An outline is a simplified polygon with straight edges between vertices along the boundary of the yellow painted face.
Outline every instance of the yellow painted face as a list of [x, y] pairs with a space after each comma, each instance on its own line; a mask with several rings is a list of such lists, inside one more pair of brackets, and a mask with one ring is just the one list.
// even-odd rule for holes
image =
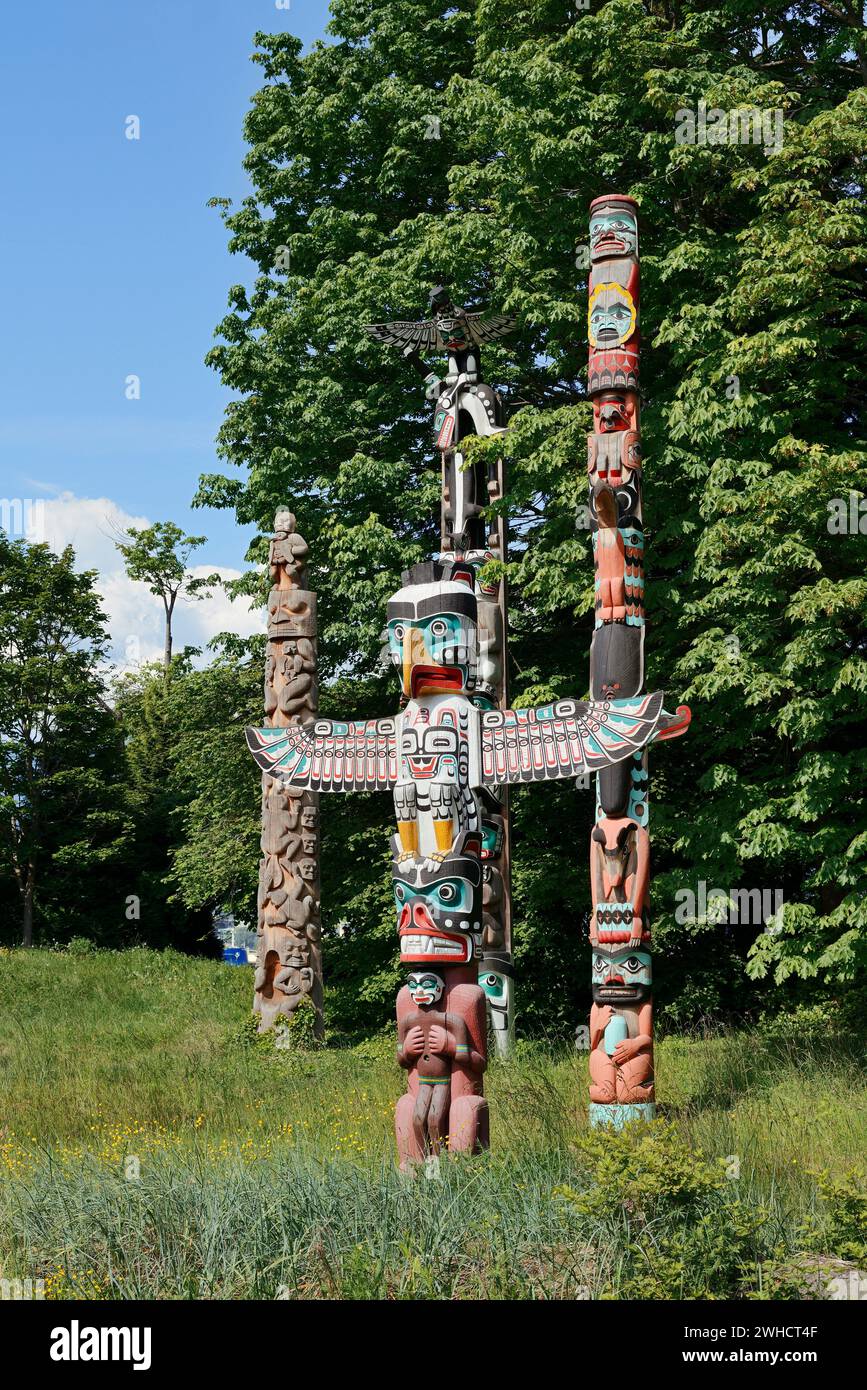
[[620, 347], [631, 338], [635, 330], [637, 318], [636, 306], [628, 289], [616, 283], [604, 283], [596, 286], [590, 297], [588, 309], [588, 334], [591, 347], [598, 349], [612, 349]]
[[463, 689], [468, 678], [467, 662], [456, 664], [454, 653], [462, 649], [468, 640], [460, 616], [445, 611], [414, 619], [390, 619], [388, 625], [389, 646], [394, 664], [401, 668], [403, 692], [408, 698]]
[[404, 630], [402, 645], [402, 685], [403, 693], [408, 697], [412, 697], [412, 669], [417, 666], [432, 665], [433, 663], [425, 645], [424, 634], [418, 627], [407, 625]]
[[404, 575], [406, 583], [389, 601], [387, 624], [388, 645], [391, 663], [400, 671], [403, 691], [407, 698], [468, 690], [474, 681], [477, 655], [477, 604], [474, 591], [474, 572], [471, 566], [456, 562], [442, 563], [419, 565]]

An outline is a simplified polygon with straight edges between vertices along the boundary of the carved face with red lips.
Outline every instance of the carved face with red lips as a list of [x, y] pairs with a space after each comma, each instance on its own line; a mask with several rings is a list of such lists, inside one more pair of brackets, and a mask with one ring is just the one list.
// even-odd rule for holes
[[480, 840], [478, 835], [466, 831], [455, 850], [440, 862], [423, 859], [395, 861], [392, 874], [398, 917], [401, 962], [408, 964], [464, 965], [480, 956], [482, 927], [482, 868], [479, 856]]
[[425, 1008], [437, 1003], [443, 995], [445, 987], [443, 979], [431, 971], [422, 970], [410, 972], [406, 981], [411, 999], [416, 1006]]
[[649, 996], [652, 985], [652, 961], [649, 951], [618, 946], [597, 946], [594, 950], [592, 961], [592, 997], [596, 1004], [640, 1003]]
[[614, 197], [607, 199], [594, 200], [591, 210], [590, 227], [590, 248], [592, 261], [637, 255], [638, 227], [635, 206], [632, 200]]

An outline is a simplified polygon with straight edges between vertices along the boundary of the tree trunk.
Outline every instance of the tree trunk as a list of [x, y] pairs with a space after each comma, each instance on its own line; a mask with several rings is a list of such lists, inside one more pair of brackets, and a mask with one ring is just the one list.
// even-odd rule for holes
[[33, 919], [35, 874], [34, 867], [31, 863], [27, 868], [23, 892], [22, 923], [22, 943], [25, 948], [31, 948], [33, 944]]
[[165, 630], [164, 653], [163, 663], [165, 673], [168, 674], [171, 665], [173, 640], [171, 623], [172, 619], [172, 609], [166, 606]]

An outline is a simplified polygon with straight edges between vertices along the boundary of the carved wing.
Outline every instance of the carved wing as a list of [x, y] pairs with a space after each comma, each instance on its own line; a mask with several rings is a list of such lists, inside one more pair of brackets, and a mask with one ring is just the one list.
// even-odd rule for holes
[[248, 728], [245, 733], [251, 753], [264, 772], [300, 790], [323, 791], [385, 790], [394, 786], [397, 779], [397, 722], [393, 717], [376, 720], [346, 722], [322, 719], [284, 727]]
[[663, 710], [664, 693], [659, 692], [626, 699], [599, 701], [562, 700], [539, 708], [483, 712], [482, 717], [482, 779], [489, 785], [571, 777], [595, 771], [622, 760], [655, 739], [673, 737], [685, 732], [691, 718], [687, 706], [679, 706], [675, 715]]
[[437, 327], [433, 319], [423, 321], [399, 321], [365, 325], [365, 330], [378, 341], [402, 348], [407, 351], [411, 350], [420, 351], [436, 349], [438, 345]]
[[517, 321], [514, 317], [500, 314], [486, 316], [480, 313], [467, 313], [466, 318], [469, 336], [478, 345], [494, 341], [505, 336], [514, 329]]

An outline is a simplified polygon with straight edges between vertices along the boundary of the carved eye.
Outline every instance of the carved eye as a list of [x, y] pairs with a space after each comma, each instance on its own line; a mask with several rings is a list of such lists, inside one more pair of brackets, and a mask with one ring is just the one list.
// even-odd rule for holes
[[396, 884], [394, 890], [396, 899], [398, 903], [402, 903], [405, 901], [406, 893], [404, 886], [400, 884]]
[[457, 890], [453, 884], [446, 883], [440, 886], [438, 891], [440, 899], [443, 903], [452, 903], [457, 897]]
[[399, 624], [392, 627], [392, 635], [397, 642], [402, 642], [405, 634], [404, 626]]
[[446, 635], [448, 631], [448, 624], [442, 619], [435, 619], [430, 625], [430, 631], [433, 636], [437, 637], [441, 637]]
[[447, 730], [440, 731], [431, 733], [425, 741], [425, 747], [427, 751], [441, 753], [453, 751], [455, 744], [454, 738], [451, 732]]
[[642, 966], [640, 959], [635, 956], [632, 956], [625, 961], [625, 969], [631, 973], [636, 973], [641, 970]]
[[597, 955], [594, 960], [594, 967], [598, 972], [602, 972], [605, 968], [606, 963], [605, 959]]

